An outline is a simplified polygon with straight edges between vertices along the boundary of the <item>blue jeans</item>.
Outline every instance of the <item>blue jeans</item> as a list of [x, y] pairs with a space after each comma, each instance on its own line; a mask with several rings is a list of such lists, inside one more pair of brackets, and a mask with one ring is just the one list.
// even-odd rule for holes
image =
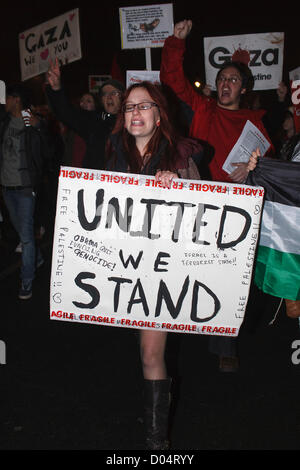
[[35, 276], [36, 250], [34, 231], [34, 221], [35, 201], [36, 197], [31, 188], [28, 188], [15, 190], [3, 188], [3, 197], [10, 216], [11, 221], [19, 236], [22, 246], [22, 254], [21, 277], [22, 281], [28, 282], [33, 280]]

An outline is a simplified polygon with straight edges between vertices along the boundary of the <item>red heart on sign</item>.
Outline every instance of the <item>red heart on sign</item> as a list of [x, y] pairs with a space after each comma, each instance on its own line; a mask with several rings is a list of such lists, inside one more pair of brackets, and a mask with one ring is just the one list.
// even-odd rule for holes
[[40, 56], [42, 60], [46, 60], [49, 54], [49, 52], [48, 47], [47, 49], [41, 52]]
[[71, 14], [69, 16], [70, 21], [72, 21], [75, 15], [75, 13]]

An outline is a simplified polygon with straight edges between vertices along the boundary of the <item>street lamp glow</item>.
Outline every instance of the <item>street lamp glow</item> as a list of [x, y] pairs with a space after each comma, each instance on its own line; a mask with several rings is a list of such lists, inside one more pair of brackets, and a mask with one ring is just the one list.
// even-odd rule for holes
[[198, 81], [195, 81], [194, 84], [198, 89], [201, 85], [202, 84]]

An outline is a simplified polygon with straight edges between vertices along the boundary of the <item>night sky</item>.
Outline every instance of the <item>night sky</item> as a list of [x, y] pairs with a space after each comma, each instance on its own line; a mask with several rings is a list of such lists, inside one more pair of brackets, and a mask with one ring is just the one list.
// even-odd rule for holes
[[[1, 16], [0, 41], [1, 46], [1, 66], [0, 79], [8, 83], [21, 81], [18, 40], [19, 33], [75, 8], [79, 8], [81, 36], [82, 59], [64, 66], [63, 75], [64, 81], [70, 94], [76, 96], [88, 89], [88, 75], [110, 73], [113, 56], [117, 53], [117, 59], [125, 78], [125, 70], [145, 70], [145, 50], [121, 50], [119, 16], [119, 7], [137, 6], [168, 3], [167, 1], [123, 1], [111, 0], [98, 2], [99, 6], [94, 2], [75, 0], [71, 1], [65, 0], [48, 2], [28, 0], [21, 2], [1, 0], [0, 12]], [[264, 9], [260, 11], [261, 2], [239, 2], [236, 7], [230, 2], [217, 3], [177, 0], [173, 2], [174, 23], [185, 18], [192, 18], [194, 26], [189, 38], [185, 62], [186, 72], [190, 79], [204, 79], [203, 45], [203, 37], [265, 32], [285, 32], [284, 81], [288, 81], [288, 71], [300, 66], [299, 42], [299, 17], [293, 10], [290, 4], [286, 4], [285, 12], [272, 1], [270, 9], [266, 9], [266, 2], [263, 3]], [[39, 94], [44, 77], [40, 76], [26, 81], [30, 87], [36, 91], [38, 99], [42, 99]], [[161, 48], [152, 49], [152, 70], [158, 70], [160, 65]]]

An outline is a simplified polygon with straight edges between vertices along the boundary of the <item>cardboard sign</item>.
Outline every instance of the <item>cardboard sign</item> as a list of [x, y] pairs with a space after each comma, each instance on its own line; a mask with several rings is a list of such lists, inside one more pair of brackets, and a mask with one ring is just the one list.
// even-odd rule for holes
[[99, 93], [99, 90], [104, 83], [112, 78], [111, 75], [90, 75], [88, 76], [89, 86], [89, 91], [92, 93]]
[[161, 4], [163, 5], [138, 6], [122, 8], [119, 9], [121, 37], [121, 45], [122, 49], [130, 49], [162, 47], [166, 38], [173, 34], [173, 4]]
[[227, 183], [220, 183], [179, 179], [173, 180], [171, 189], [163, 188], [151, 176], [137, 175], [61, 167], [59, 182], [51, 274], [50, 319], [161, 331], [236, 336], [242, 323], [247, 303], [255, 252], [259, 234], [260, 217], [264, 192], [263, 188]]
[[57, 57], [62, 65], [81, 59], [81, 49], [79, 19], [79, 10], [75, 9], [39, 25], [19, 34], [19, 41], [20, 61], [22, 81], [38, 75], [47, 71], [49, 67], [49, 58], [53, 60]]
[[206, 83], [215, 89], [215, 81], [218, 71], [226, 61], [239, 61], [247, 64], [252, 72], [255, 81], [254, 90], [259, 90], [276, 89], [282, 80], [283, 57], [284, 47], [284, 33], [280, 32], [266, 33], [204, 38], [204, 48], [206, 79]]
[[141, 83], [143, 81], [149, 81], [155, 84], [160, 84], [160, 72], [158, 71], [126, 71], [126, 85], [127, 89], [130, 85], [137, 83]]

